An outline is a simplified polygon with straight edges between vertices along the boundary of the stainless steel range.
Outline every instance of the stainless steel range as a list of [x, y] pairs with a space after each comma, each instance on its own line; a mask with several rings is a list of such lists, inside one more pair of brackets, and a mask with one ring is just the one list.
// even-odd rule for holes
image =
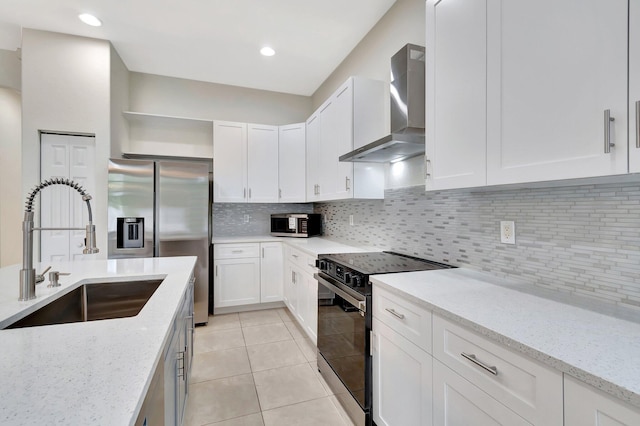
[[366, 252], [362, 253], [328, 254], [318, 256], [317, 265], [320, 271], [314, 275], [318, 282], [318, 332], [317, 336], [318, 356], [318, 369], [357, 426], [371, 426], [372, 382], [371, 346], [370, 339], [372, 322], [371, 303], [372, 286], [369, 280], [369, 275], [442, 269], [452, 268], [451, 266], [390, 252]]

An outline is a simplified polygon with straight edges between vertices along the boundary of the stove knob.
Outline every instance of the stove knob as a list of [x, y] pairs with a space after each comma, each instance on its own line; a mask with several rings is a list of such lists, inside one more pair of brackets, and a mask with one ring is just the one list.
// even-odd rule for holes
[[362, 278], [358, 276], [354, 276], [351, 281], [353, 285], [353, 287], [357, 287], [362, 286]]
[[344, 275], [344, 282], [345, 284], [349, 284], [351, 281], [351, 274], [347, 272]]
[[327, 270], [327, 263], [323, 260], [316, 260], [316, 266], [321, 270]]

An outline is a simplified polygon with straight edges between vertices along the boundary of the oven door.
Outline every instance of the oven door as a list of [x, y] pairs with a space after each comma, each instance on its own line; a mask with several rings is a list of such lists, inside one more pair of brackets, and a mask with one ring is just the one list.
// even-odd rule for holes
[[325, 274], [314, 274], [318, 282], [318, 327], [317, 331], [318, 367], [321, 373], [356, 424], [365, 424], [365, 413], [368, 418], [371, 402], [371, 360], [369, 354], [369, 334], [371, 320], [366, 311], [371, 297], [359, 294]]

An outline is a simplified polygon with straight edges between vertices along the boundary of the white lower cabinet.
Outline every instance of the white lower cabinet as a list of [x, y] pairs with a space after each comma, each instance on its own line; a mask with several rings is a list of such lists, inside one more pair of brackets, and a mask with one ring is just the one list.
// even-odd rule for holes
[[316, 258], [286, 245], [285, 250], [285, 268], [284, 299], [285, 303], [300, 325], [305, 331], [314, 344], [317, 344], [317, 316], [318, 294], [318, 286], [313, 274], [316, 269], [314, 263]]
[[282, 243], [278, 242], [261, 243], [214, 244], [214, 308], [220, 308], [283, 301], [283, 275]]
[[373, 319], [373, 382], [374, 386], [373, 399], [373, 419], [378, 426], [390, 426], [394, 425], [413, 426], [428, 426], [432, 424], [432, 377], [432, 356], [377, 319]]
[[282, 243], [278, 242], [271, 242], [269, 243], [261, 243], [260, 285], [260, 303], [283, 301], [283, 250]]
[[469, 425], [480, 426], [496, 426], [501, 425], [508, 426], [531, 425], [522, 418], [493, 398], [438, 361], [434, 359], [433, 374], [433, 421], [436, 426], [465, 426]]
[[640, 425], [640, 409], [631, 406], [571, 377], [565, 375], [564, 380], [564, 404], [565, 426], [625, 426]]

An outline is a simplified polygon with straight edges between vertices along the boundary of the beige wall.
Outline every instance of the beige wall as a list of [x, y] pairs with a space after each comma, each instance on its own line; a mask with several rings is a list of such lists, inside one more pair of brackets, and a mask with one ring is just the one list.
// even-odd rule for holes
[[207, 119], [245, 122], [261, 124], [281, 125], [305, 121], [311, 112], [311, 98], [302, 96], [210, 83], [132, 72], [130, 83], [130, 111]]
[[21, 64], [18, 53], [19, 52], [0, 49], [0, 87], [9, 88], [19, 91], [21, 90]]
[[100, 252], [97, 257], [106, 258], [107, 226], [107, 163], [110, 151], [110, 45], [107, 41], [27, 29], [23, 29], [22, 52], [22, 193], [26, 194], [40, 181], [40, 145], [39, 130], [94, 134], [96, 139], [96, 191], [93, 195], [92, 205], [97, 233], [97, 241]]
[[20, 142], [21, 132], [21, 97], [19, 92], [13, 89], [0, 87], [0, 153], [0, 212], [0, 267], [21, 262], [21, 229], [23, 201], [20, 182], [21, 168], [21, 146]]
[[117, 52], [111, 45], [110, 47], [111, 85], [110, 83], [111, 99], [110, 105], [111, 113], [111, 144], [110, 157], [119, 158], [123, 152], [128, 151], [129, 141], [129, 124], [121, 112], [129, 109], [130, 73]]

